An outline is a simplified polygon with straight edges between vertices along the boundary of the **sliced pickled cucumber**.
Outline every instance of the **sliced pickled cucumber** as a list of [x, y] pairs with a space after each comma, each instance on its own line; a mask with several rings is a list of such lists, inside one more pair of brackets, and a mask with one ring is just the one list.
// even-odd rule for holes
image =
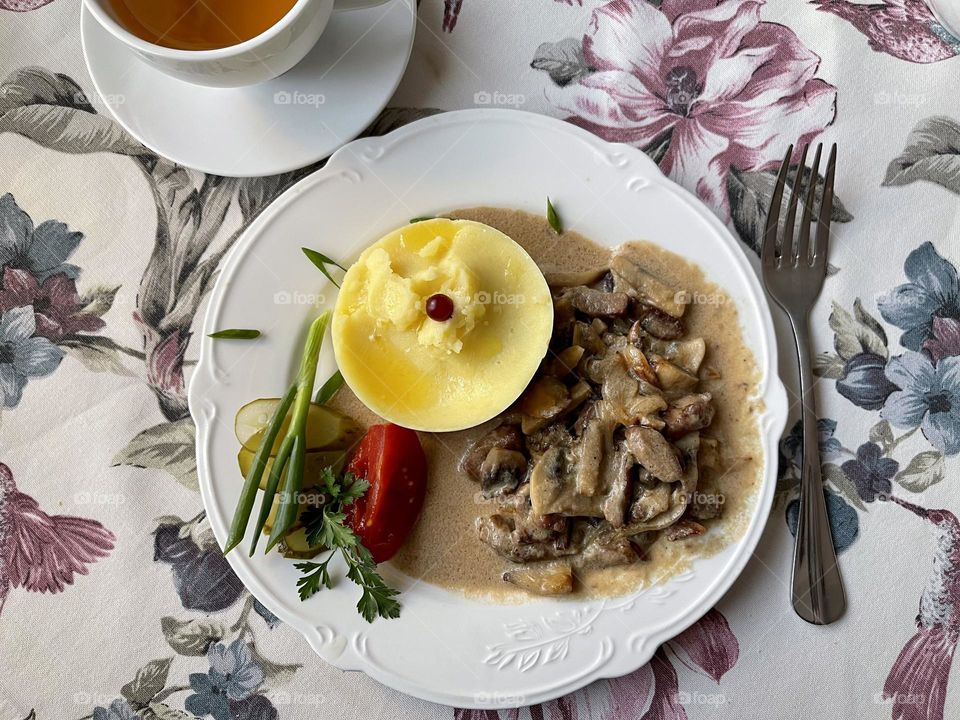
[[[306, 426], [307, 441], [306, 446], [308, 450], [328, 450], [349, 449], [357, 442], [362, 434], [362, 429], [353, 419], [337, 411], [322, 405], [310, 404]], [[255, 400], [243, 406], [238, 412], [235, 419], [235, 431], [237, 438], [243, 447], [252, 452], [256, 451], [265, 430], [280, 401], [280, 398], [265, 398]], [[271, 452], [274, 456], [286, 434], [290, 419], [289, 414], [282, 424]]]
[[[321, 471], [328, 466], [332, 467], [335, 473], [341, 472], [347, 458], [347, 452], [342, 450], [335, 451], [313, 451], [306, 453], [304, 468], [303, 489], [308, 489], [316, 486], [319, 481]], [[237, 456], [241, 475], [245, 478], [252, 464], [255, 454], [242, 446]], [[260, 480], [260, 489], [265, 491], [273, 461], [271, 458], [267, 462]]]
[[307, 541], [306, 532], [305, 528], [301, 527], [292, 531], [285, 536], [280, 547], [280, 551], [284, 557], [298, 559], [311, 559], [325, 549], [322, 545], [310, 546]]

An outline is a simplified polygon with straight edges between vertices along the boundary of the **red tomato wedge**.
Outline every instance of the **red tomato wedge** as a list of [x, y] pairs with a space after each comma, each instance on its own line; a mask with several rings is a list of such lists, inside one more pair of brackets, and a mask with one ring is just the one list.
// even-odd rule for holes
[[365, 494], [346, 509], [346, 522], [379, 564], [393, 557], [408, 537], [422, 508], [427, 485], [427, 464], [425, 455], [416, 432], [393, 424], [371, 425], [345, 470], [367, 480], [371, 486]]

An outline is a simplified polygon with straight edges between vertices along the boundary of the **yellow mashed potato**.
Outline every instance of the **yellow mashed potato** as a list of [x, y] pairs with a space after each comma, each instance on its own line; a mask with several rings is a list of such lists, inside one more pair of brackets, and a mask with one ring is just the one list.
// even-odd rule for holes
[[[401, 227], [367, 248], [346, 274], [335, 307], [332, 332], [336, 359], [346, 382], [361, 401], [380, 416], [399, 425], [425, 431], [458, 430], [480, 424], [507, 408], [525, 388], [546, 352], [552, 330], [553, 308], [547, 282], [529, 255], [508, 236], [482, 223], [464, 220], [433, 219]], [[453, 300], [453, 315], [447, 320], [432, 320], [425, 311], [428, 297], [440, 293]]]

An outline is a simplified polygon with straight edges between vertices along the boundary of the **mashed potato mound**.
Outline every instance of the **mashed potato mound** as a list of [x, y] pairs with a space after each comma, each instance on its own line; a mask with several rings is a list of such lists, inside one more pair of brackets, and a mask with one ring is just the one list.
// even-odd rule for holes
[[[529, 381], [546, 351], [552, 329], [553, 309], [549, 290], [540, 271], [526, 252], [506, 235], [484, 224], [464, 220], [430, 219], [395, 230], [366, 249], [346, 274], [338, 298], [333, 319], [333, 340], [338, 363], [346, 381], [361, 401], [382, 417], [406, 427], [435, 431], [461, 429], [481, 423], [510, 406]], [[426, 312], [427, 299], [438, 292], [453, 300], [453, 316], [443, 321], [431, 319]]]

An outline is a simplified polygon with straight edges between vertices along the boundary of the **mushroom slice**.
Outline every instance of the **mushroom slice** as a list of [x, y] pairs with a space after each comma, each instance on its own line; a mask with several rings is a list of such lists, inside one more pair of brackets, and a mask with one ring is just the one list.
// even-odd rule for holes
[[625, 536], [631, 536], [642, 533], [661, 530], [670, 526], [676, 522], [686, 509], [681, 505], [676, 505], [648, 520], [630, 522], [618, 530]]
[[591, 317], [612, 317], [624, 315], [629, 307], [629, 295], [619, 292], [606, 292], [583, 286], [575, 286], [565, 290], [563, 296], [569, 300], [574, 309]]
[[685, 334], [684, 324], [681, 318], [673, 316], [651, 305], [642, 302], [637, 305], [636, 316], [638, 325], [646, 332], [654, 337], [665, 340], [677, 340]]
[[633, 459], [630, 453], [621, 448], [616, 451], [612, 457], [608, 454], [605, 458], [604, 467], [605, 483], [608, 489], [606, 497], [603, 503], [603, 513], [606, 520], [614, 527], [621, 527], [625, 521], [630, 485], [630, 469], [633, 465]]
[[558, 446], [546, 450], [534, 466], [530, 476], [530, 499], [534, 513], [541, 515], [558, 514], [568, 516], [603, 517], [603, 496], [592, 497], [580, 495], [576, 488], [576, 467], [568, 453]]
[[575, 319], [575, 312], [573, 307], [568, 298], [554, 296], [553, 300], [554, 316], [553, 330], [550, 345], [553, 349], [563, 348], [571, 344], [573, 340], [573, 334]]
[[573, 575], [571, 563], [563, 561], [557, 561], [534, 566], [522, 567], [506, 571], [502, 575], [503, 580], [533, 594], [552, 596], [572, 593], [573, 588]]
[[683, 472], [676, 450], [660, 432], [646, 427], [634, 426], [626, 429], [625, 437], [627, 447], [634, 458], [657, 478], [666, 483], [672, 483], [680, 480]]
[[686, 395], [676, 400], [664, 411], [663, 418], [666, 425], [664, 434], [671, 439], [676, 439], [690, 433], [708, 427], [713, 419], [715, 412], [711, 402], [713, 397], [708, 393]]
[[545, 272], [544, 275], [548, 285], [553, 288], [564, 288], [576, 286], [589, 286], [603, 279], [608, 272], [607, 268], [596, 269], [583, 271], [557, 271]]
[[574, 386], [570, 388], [570, 403], [564, 412], [569, 412], [577, 408], [585, 402], [594, 392], [590, 385], [586, 381], [580, 380]]
[[645, 270], [639, 264], [640, 260], [635, 249], [622, 245], [615, 253], [611, 261], [611, 268], [616, 275], [634, 289], [638, 296], [649, 304], [671, 316], [678, 318], [682, 317], [685, 311], [687, 298], [685, 293], [679, 292]]
[[526, 436], [526, 449], [535, 460], [554, 447], [560, 449], [568, 448], [573, 444], [574, 439], [570, 431], [563, 422], [558, 419]]
[[623, 351], [623, 355], [626, 361], [631, 374], [639, 380], [642, 380], [654, 386], [658, 386], [660, 381], [653, 367], [644, 353], [639, 347], [631, 344], [626, 346]]
[[[588, 383], [581, 380], [569, 389], [570, 398], [566, 405], [558, 416], [548, 419], [538, 419], [527, 416], [521, 416], [521, 426], [525, 435], [531, 436], [537, 433], [553, 424], [559, 424], [563, 418], [581, 406], [594, 392]], [[530, 447], [530, 442], [528, 438], [528, 447]]]
[[478, 482], [481, 478], [481, 467], [490, 450], [496, 447], [512, 450], [521, 450], [523, 446], [523, 440], [519, 426], [512, 424], [502, 424], [482, 436], [469, 447], [459, 463], [459, 470], [465, 473]]
[[659, 387], [669, 393], [685, 393], [695, 388], [698, 383], [698, 378], [662, 357], [655, 355], [650, 358], [650, 363], [656, 375]]
[[685, 340], [664, 341], [648, 337], [647, 346], [651, 352], [661, 355], [690, 374], [697, 374], [705, 356], [706, 350], [706, 344], [703, 338], [693, 338]]
[[588, 382], [579, 381], [568, 390], [569, 398], [559, 414], [546, 418], [538, 418], [523, 414], [521, 418], [521, 428], [524, 435], [531, 436], [550, 426], [557, 423], [564, 417], [579, 407], [594, 393]]
[[602, 403], [598, 403], [593, 417], [588, 420], [579, 444], [579, 460], [576, 475], [576, 492], [584, 496], [593, 496], [601, 494], [605, 489], [603, 479], [603, 467], [612, 454], [613, 448], [613, 433], [617, 423], [601, 410]]
[[547, 368], [547, 373], [562, 380], [573, 374], [585, 353], [585, 348], [578, 345], [572, 345], [556, 355], [549, 364]]
[[590, 324], [580, 321], [576, 321], [573, 327], [572, 336], [572, 340], [573, 344], [582, 346], [588, 352], [594, 355], [601, 355], [607, 351], [607, 347], [602, 338], [600, 333]]
[[604, 402], [604, 411], [607, 416], [615, 419], [621, 424], [628, 426], [642, 423], [645, 417], [655, 415], [667, 407], [667, 402], [655, 387], [644, 381], [638, 381], [627, 368], [627, 360], [622, 352], [610, 352], [602, 359], [593, 359], [587, 368], [587, 373], [591, 380], [602, 384], [602, 394]]
[[551, 376], [542, 376], [535, 380], [531, 386], [525, 391], [520, 401], [519, 408], [524, 415], [539, 419], [550, 419], [560, 414], [569, 402], [570, 397], [569, 392], [564, 384], [556, 378]]
[[494, 447], [489, 451], [480, 468], [480, 479], [482, 492], [485, 497], [489, 498], [495, 495], [503, 495], [513, 492], [524, 479], [527, 469], [527, 459], [521, 452], [498, 447]]

